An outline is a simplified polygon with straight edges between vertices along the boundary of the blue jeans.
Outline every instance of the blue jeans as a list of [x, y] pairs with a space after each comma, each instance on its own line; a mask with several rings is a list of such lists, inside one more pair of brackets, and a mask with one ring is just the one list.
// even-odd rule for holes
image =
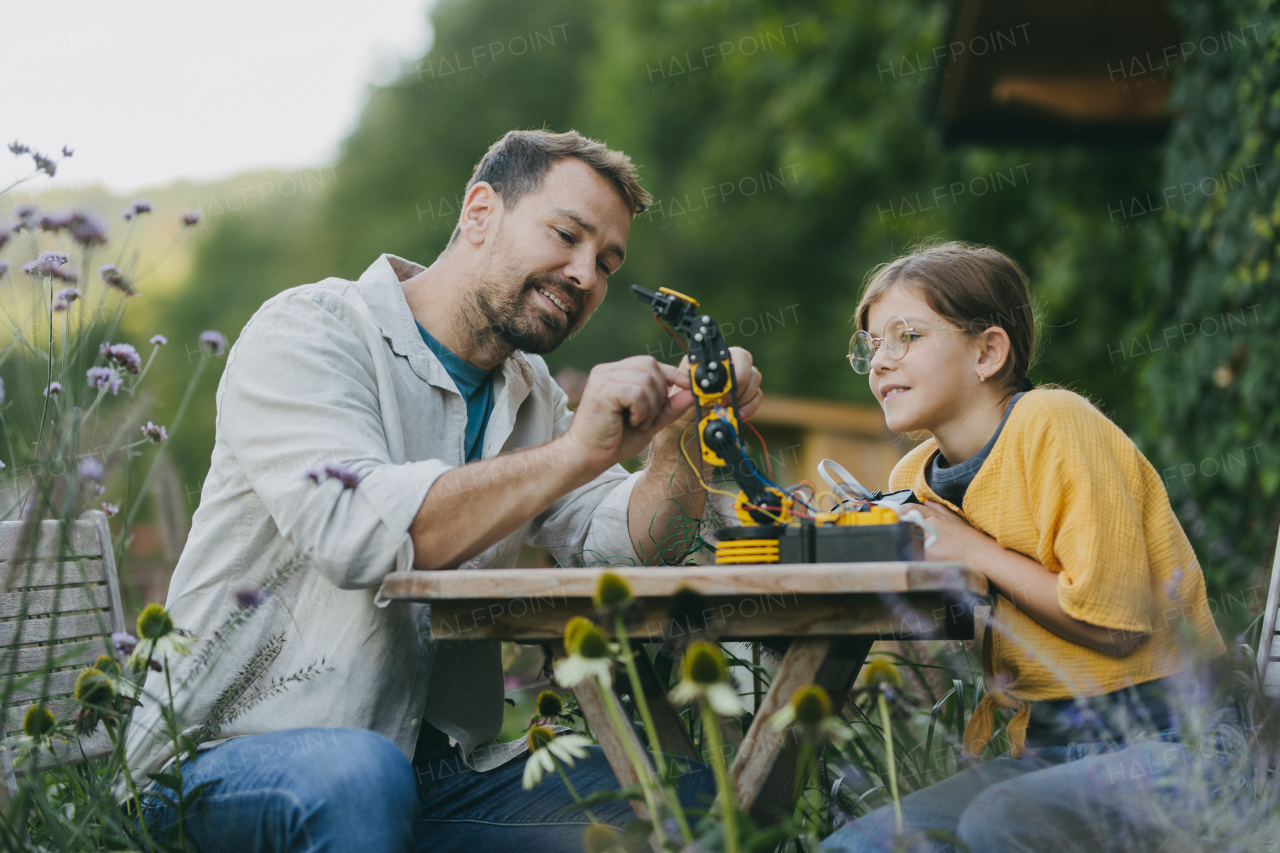
[[1196, 749], [1177, 742], [1177, 731], [1163, 732], [1155, 739], [1112, 748], [1099, 742], [1030, 749], [1019, 760], [1006, 755], [968, 768], [947, 779], [901, 798], [904, 834], [897, 838], [893, 805], [882, 807], [836, 831], [821, 844], [821, 851], [852, 853], [951, 851], [964, 849], [950, 842], [957, 839], [973, 853], [1062, 853], [1069, 851], [1119, 851], [1141, 853], [1160, 850], [1179, 823], [1179, 812], [1229, 807], [1252, 798], [1252, 768], [1239, 727], [1221, 726]]
[[[529, 792], [522, 789], [523, 757], [485, 773], [476, 773], [460, 761], [454, 748], [421, 756], [417, 769], [388, 738], [363, 729], [297, 729], [233, 739], [201, 754], [182, 768], [184, 790], [217, 779], [187, 816], [184, 829], [203, 853], [350, 851], [377, 853], [384, 851], [490, 851], [516, 850], [579, 851], [588, 818], [572, 808], [573, 801], [557, 774], [547, 776]], [[598, 746], [590, 748], [591, 754], [566, 771], [579, 796], [620, 786]], [[677, 790], [684, 805], [703, 806], [715, 795], [711, 770], [695, 762], [681, 779]], [[144, 793], [144, 816], [152, 834], [173, 835], [174, 810]], [[620, 828], [635, 818], [628, 802], [610, 802], [591, 807], [598, 820]]]

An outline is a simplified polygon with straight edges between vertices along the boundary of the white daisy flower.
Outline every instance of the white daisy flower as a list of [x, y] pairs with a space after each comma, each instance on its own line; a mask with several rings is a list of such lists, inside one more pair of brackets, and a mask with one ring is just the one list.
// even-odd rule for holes
[[544, 726], [535, 726], [525, 735], [530, 754], [525, 766], [522, 782], [524, 790], [529, 790], [540, 782], [544, 774], [555, 772], [557, 759], [571, 768], [577, 759], [587, 758], [588, 754], [586, 747], [591, 745], [591, 741], [583, 735], [572, 733], [564, 734], [558, 737], [551, 728]]
[[568, 657], [557, 664], [555, 668], [556, 682], [564, 687], [572, 688], [590, 678], [595, 678], [606, 687], [611, 685], [614, 656], [618, 650], [617, 646], [609, 643], [602, 631], [585, 617], [573, 617], [566, 625], [564, 641]]
[[727, 680], [728, 673], [722, 653], [717, 645], [701, 641], [690, 644], [686, 651], [682, 665], [682, 678], [670, 695], [671, 700], [679, 704], [689, 704], [696, 700], [704, 701], [717, 713], [723, 716], [738, 716], [744, 711], [736, 692]]

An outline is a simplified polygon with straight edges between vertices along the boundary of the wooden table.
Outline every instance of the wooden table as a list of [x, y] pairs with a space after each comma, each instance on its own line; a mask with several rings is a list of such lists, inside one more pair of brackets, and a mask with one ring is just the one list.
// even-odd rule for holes
[[[795, 690], [809, 683], [822, 684], [837, 705], [849, 693], [874, 640], [973, 639], [975, 606], [986, 605], [987, 580], [956, 562], [881, 562], [738, 566], [700, 566], [608, 569], [625, 578], [643, 605], [643, 617], [627, 631], [633, 642], [662, 642], [704, 631], [722, 642], [788, 638], [792, 639], [730, 768], [740, 804], [762, 826], [791, 811], [798, 746], [795, 739], [779, 737], [767, 726], [771, 716], [786, 704]], [[387, 575], [380, 594], [389, 599], [431, 603], [432, 640], [508, 640], [523, 643], [559, 643], [569, 617], [590, 614], [600, 568], [404, 572]], [[646, 655], [638, 654], [641, 678], [664, 752], [702, 760]], [[595, 690], [574, 691], [584, 715], [623, 787], [637, 781], [621, 738], [631, 740], [637, 754], [648, 755], [633, 731], [615, 733]], [[706, 599], [702, 610], [673, 617], [667, 613], [671, 596], [683, 587], [695, 591]], [[618, 688], [625, 691], [631, 686], [619, 679]]]

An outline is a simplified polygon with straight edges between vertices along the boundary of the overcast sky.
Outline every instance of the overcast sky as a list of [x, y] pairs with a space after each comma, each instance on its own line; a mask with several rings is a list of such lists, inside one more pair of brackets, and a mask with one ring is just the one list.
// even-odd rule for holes
[[[353, 128], [370, 84], [389, 81], [403, 62], [418, 58], [430, 40], [426, 0], [228, 0], [207, 4], [152, 0], [68, 0], [54, 4], [5, 2], [2, 14], [5, 46], [0, 52], [0, 143], [18, 139], [52, 153], [68, 143], [76, 154], [59, 168], [59, 178], [73, 184], [100, 182], [121, 193], [185, 178], [206, 180], [260, 167], [294, 168], [332, 164], [342, 138]], [[0, 180], [14, 172], [13, 157], [0, 148]]]

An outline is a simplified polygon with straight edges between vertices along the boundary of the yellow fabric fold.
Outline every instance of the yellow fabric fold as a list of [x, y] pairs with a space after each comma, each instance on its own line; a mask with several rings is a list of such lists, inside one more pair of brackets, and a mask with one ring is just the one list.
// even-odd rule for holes
[[977, 757], [984, 750], [994, 735], [996, 710], [1014, 711], [1014, 715], [1007, 727], [1012, 757], [1020, 759], [1026, 748], [1026, 734], [1030, 717], [1031, 703], [1013, 697], [998, 689], [988, 691], [979, 702], [964, 731], [964, 755]]

